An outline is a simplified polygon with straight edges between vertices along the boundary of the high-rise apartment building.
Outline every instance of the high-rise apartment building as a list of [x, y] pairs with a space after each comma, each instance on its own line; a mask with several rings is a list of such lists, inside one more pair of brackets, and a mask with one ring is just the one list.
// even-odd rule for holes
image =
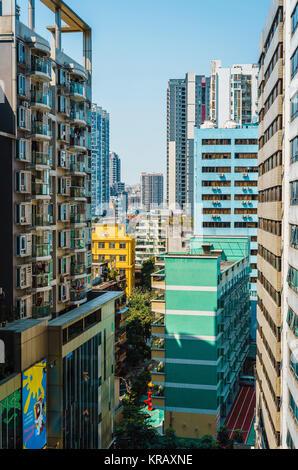
[[110, 158], [110, 145], [109, 141], [110, 137], [110, 120], [108, 112], [94, 103], [92, 106], [92, 216], [98, 216], [104, 213], [105, 210], [108, 211], [109, 198], [110, 194], [110, 182], [109, 178]]
[[110, 189], [116, 183], [120, 183], [121, 181], [121, 160], [119, 156], [114, 152], [110, 152], [109, 161], [109, 183]]
[[[33, 0], [29, 0], [29, 11], [28, 26], [20, 22], [19, 9], [14, 0], [3, 0], [0, 21], [0, 146], [3, 157], [0, 178], [1, 198], [4, 202], [2, 215], [6, 228], [1, 231], [2, 261], [0, 271], [0, 286], [4, 292], [8, 318], [39, 318], [61, 313], [86, 301], [88, 291], [91, 287], [91, 169], [90, 123], [91, 87], [91, 31], [88, 25], [69, 9], [64, 2], [43, 1], [55, 15], [55, 25], [49, 28], [53, 36], [52, 49], [46, 39], [35, 32], [35, 4]], [[83, 33], [83, 66], [64, 53], [61, 47], [61, 34], [70, 31]], [[61, 26], [62, 19], [69, 26]]]
[[187, 73], [185, 79], [173, 79], [169, 80], [167, 94], [167, 179], [166, 200], [169, 206], [173, 208], [183, 208], [187, 205], [192, 205], [193, 197], [193, 129], [195, 125], [199, 126], [208, 118], [209, 112], [209, 91], [210, 79], [204, 76], [196, 75], [193, 73]]
[[258, 320], [256, 376], [257, 380], [256, 427], [256, 447], [261, 448], [298, 448], [298, 435], [297, 431], [298, 413], [297, 353], [298, 347], [297, 335], [298, 315], [298, 254], [297, 249], [298, 211], [297, 207], [298, 193], [298, 159], [297, 155], [298, 129], [297, 97], [298, 87], [298, 20], [296, 0], [273, 0], [268, 13], [261, 39], [259, 54], [260, 75], [258, 80], [259, 94], [259, 197], [258, 216], [259, 220], [258, 239], [259, 248], [258, 263]]
[[232, 120], [241, 125], [248, 124], [257, 119], [257, 87], [258, 65], [254, 64], [233, 65], [231, 68], [223, 68], [220, 60], [212, 60], [211, 65], [210, 92], [210, 119], [216, 122], [219, 127], [223, 127], [227, 121]]
[[155, 366], [152, 371], [153, 395], [153, 406], [165, 411], [165, 429], [172, 427], [180, 438], [198, 439], [207, 433], [216, 436], [218, 429], [224, 420], [239, 389], [239, 378], [242, 373], [249, 346], [250, 303], [249, 298], [249, 238], [243, 237], [195, 237], [190, 240], [190, 251], [186, 253], [168, 253], [164, 255], [164, 268], [152, 275], [152, 288], [161, 294], [152, 300], [152, 310], [156, 316], [152, 329], [153, 341], [151, 351]]
[[254, 344], [256, 339], [257, 274], [257, 253], [258, 247], [257, 243], [258, 171], [258, 124], [251, 124], [241, 127], [231, 121], [223, 128], [216, 128], [214, 123], [206, 123], [199, 129], [195, 127], [194, 200], [194, 234], [200, 234], [213, 235], [250, 236], [250, 253], [251, 271], [250, 275], [251, 315], [251, 337]]
[[158, 173], [141, 173], [141, 199], [142, 205], [144, 209], [149, 210], [152, 208], [157, 208], [163, 204], [164, 197], [163, 196], [164, 192], [163, 185], [163, 175]]

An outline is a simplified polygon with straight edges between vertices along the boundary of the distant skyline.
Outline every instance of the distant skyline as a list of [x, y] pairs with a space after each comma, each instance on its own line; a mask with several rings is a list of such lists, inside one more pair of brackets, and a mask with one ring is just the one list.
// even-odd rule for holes
[[[264, 24], [271, 0], [251, 0], [247, 2], [236, 0], [187, 0], [183, 2], [176, 0], [149, 0], [142, 2], [135, 0], [112, 0], [105, 2], [98, 0], [66, 0], [70, 7], [93, 28], [93, 102], [104, 108], [110, 115], [110, 150], [115, 152], [120, 156], [122, 163], [122, 179], [128, 184], [138, 184], [141, 172], [162, 172], [166, 177], [166, 94], [168, 79], [173, 78], [183, 78], [186, 72], [210, 75], [210, 60], [219, 59], [225, 67], [240, 63], [257, 63], [260, 34]], [[62, 49], [81, 63], [81, 43], [78, 34], [69, 36], [65, 34], [62, 38]], [[36, 5], [37, 13], [43, 28], [53, 23], [46, 7], [37, 0]], [[27, 22], [27, 0], [17, 0], [22, 9], [21, 20]], [[45, 37], [45, 29], [36, 30]]]

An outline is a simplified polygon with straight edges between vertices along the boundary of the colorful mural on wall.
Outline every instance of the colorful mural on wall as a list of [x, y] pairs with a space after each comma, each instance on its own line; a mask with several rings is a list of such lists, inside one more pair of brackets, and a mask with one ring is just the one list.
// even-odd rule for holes
[[43, 360], [32, 367], [23, 373], [23, 449], [42, 449], [46, 447], [47, 441], [47, 421], [46, 398], [46, 360]]

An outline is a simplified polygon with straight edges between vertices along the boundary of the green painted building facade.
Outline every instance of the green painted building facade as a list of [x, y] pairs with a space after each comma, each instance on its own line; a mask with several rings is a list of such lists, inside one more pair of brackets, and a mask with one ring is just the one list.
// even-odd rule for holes
[[[155, 386], [154, 405], [165, 409], [165, 427], [171, 427], [175, 429], [177, 436], [185, 438], [199, 438], [206, 434], [215, 434], [222, 419], [226, 416], [229, 404], [238, 390], [238, 380], [248, 351], [250, 316], [249, 291], [249, 239], [244, 237], [193, 237], [189, 254], [165, 254], [165, 268], [159, 279], [164, 278], [164, 325], [155, 335], [157, 339], [153, 344], [159, 346], [163, 354], [159, 354], [158, 347], [153, 347], [152, 358], [160, 361], [151, 378]], [[159, 326], [163, 319], [158, 318]]]

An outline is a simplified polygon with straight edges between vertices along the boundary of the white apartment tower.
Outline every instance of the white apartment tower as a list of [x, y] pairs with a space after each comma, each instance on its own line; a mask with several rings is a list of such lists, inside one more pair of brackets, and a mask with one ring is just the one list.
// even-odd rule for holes
[[217, 123], [218, 128], [223, 128], [227, 121], [231, 120], [240, 125], [248, 124], [257, 119], [257, 88], [258, 64], [250, 64], [234, 65], [231, 67], [223, 68], [220, 60], [212, 60], [211, 65], [210, 92], [210, 119]]

